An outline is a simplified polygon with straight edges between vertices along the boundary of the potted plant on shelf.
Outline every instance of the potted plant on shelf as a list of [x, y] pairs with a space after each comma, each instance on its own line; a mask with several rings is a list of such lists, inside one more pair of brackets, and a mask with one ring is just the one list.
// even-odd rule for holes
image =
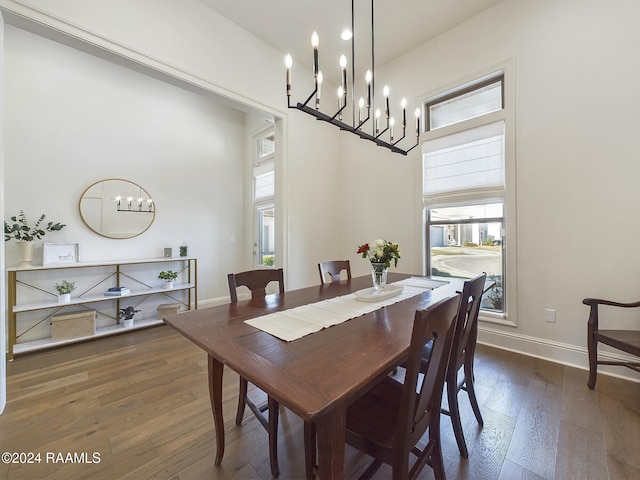
[[120, 309], [121, 317], [123, 320], [124, 328], [131, 328], [133, 325], [135, 312], [136, 313], [140, 312], [140, 310], [136, 310], [133, 306], [128, 306]]
[[66, 226], [65, 224], [49, 222], [45, 225], [44, 222], [46, 215], [42, 214], [33, 226], [30, 226], [22, 209], [18, 215], [10, 217], [11, 225], [4, 221], [4, 227], [5, 241], [16, 239], [21, 262], [20, 267], [30, 267], [33, 256], [33, 241], [41, 238], [45, 236], [46, 232], [59, 231]]
[[162, 271], [158, 274], [158, 278], [165, 281], [164, 287], [167, 289], [172, 289], [175, 280], [178, 276], [178, 273], [172, 270], [164, 270], [166, 271]]
[[71, 292], [76, 289], [75, 282], [71, 282], [64, 280], [59, 283], [54, 284], [54, 288], [58, 293], [58, 303], [69, 303], [71, 299]]

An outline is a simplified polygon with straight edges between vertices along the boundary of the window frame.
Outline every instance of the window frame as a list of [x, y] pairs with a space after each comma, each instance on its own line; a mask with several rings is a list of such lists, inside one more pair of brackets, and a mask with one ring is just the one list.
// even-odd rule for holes
[[[497, 313], [482, 309], [479, 318], [484, 321], [510, 326], [517, 326], [517, 280], [516, 247], [517, 243], [516, 220], [515, 131], [515, 92], [514, 79], [515, 62], [513, 58], [457, 81], [421, 96], [422, 113], [425, 118], [424, 130], [421, 134], [422, 143], [473, 128], [500, 121], [505, 122], [504, 144], [505, 178], [504, 191], [501, 198], [477, 196], [477, 192], [471, 192], [467, 195], [459, 193], [451, 203], [438, 203], [437, 207], [484, 204], [493, 201], [503, 201], [503, 233], [502, 238], [505, 299], [504, 312]], [[464, 120], [464, 121], [430, 130], [428, 115], [430, 106], [487, 86], [501, 81], [502, 89], [502, 109]], [[423, 252], [423, 272], [428, 275], [431, 268], [428, 215], [428, 209], [437, 206], [426, 204], [421, 183], [420, 188], [421, 213], [420, 217]], [[423, 182], [423, 163], [419, 162], [420, 173], [418, 182]]]

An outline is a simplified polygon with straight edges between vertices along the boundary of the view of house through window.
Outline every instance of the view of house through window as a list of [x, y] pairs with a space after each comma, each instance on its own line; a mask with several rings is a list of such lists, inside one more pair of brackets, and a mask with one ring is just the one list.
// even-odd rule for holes
[[254, 220], [254, 267], [273, 267], [275, 259], [275, 175], [274, 167], [275, 163], [274, 157], [275, 153], [274, 131], [271, 131], [258, 137], [256, 143], [256, 161], [253, 168], [253, 198]]
[[504, 141], [506, 124], [503, 118], [496, 121], [495, 115], [483, 125], [481, 117], [502, 108], [503, 77], [479, 81], [476, 89], [466, 84], [459, 94], [447, 92], [446, 99], [437, 99], [425, 105], [429, 112], [427, 129], [432, 132], [447, 125], [449, 134], [445, 135], [436, 133], [423, 144], [423, 198], [425, 209], [427, 248], [427, 272], [433, 276], [469, 279], [485, 272], [494, 285], [485, 295], [481, 308], [489, 311], [504, 312], [506, 303], [505, 235], [504, 195], [505, 189], [505, 156]]

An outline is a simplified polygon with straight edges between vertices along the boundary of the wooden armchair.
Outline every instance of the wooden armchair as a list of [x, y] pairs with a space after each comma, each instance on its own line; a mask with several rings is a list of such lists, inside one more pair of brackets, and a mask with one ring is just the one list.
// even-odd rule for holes
[[[277, 440], [279, 409], [279, 402], [269, 396], [266, 403], [258, 406], [251, 399], [248, 395], [248, 381], [240, 376], [239, 397], [235, 424], [240, 425], [244, 415], [245, 406], [248, 406], [268, 433], [269, 439], [270, 470], [275, 478], [279, 475], [279, 470], [277, 454]], [[279, 293], [284, 293], [284, 280], [283, 269], [259, 269], [228, 275], [229, 290], [231, 299], [234, 303], [238, 301], [237, 292], [237, 286], [246, 286], [250, 291], [253, 298], [266, 296], [266, 287], [271, 282], [279, 282]], [[268, 410], [268, 419], [263, 413]]]
[[331, 279], [331, 282], [340, 282], [340, 276], [342, 271], [346, 271], [347, 279], [352, 279], [351, 273], [350, 264], [349, 260], [340, 260], [338, 261], [332, 261], [322, 262], [318, 264], [319, 272], [321, 280], [321, 284], [327, 283], [327, 275], [329, 275]]
[[583, 304], [590, 306], [590, 313], [588, 321], [588, 341], [589, 367], [589, 376], [588, 385], [590, 389], [594, 389], [596, 384], [598, 365], [615, 365], [627, 367], [635, 371], [640, 372], [640, 362], [624, 361], [606, 361], [598, 360], [598, 342], [600, 342], [627, 353], [635, 356], [640, 357], [640, 329], [636, 330], [618, 330], [600, 329], [599, 324], [598, 309], [599, 305], [627, 308], [631, 308], [640, 307], [640, 302], [628, 303], [623, 303], [600, 299], [588, 298], [583, 300]]

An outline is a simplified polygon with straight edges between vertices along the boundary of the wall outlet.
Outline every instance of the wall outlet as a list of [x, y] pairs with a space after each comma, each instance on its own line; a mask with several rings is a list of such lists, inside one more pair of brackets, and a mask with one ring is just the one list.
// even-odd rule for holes
[[548, 322], [555, 323], [556, 321], [556, 311], [552, 309], [545, 309], [545, 321]]

